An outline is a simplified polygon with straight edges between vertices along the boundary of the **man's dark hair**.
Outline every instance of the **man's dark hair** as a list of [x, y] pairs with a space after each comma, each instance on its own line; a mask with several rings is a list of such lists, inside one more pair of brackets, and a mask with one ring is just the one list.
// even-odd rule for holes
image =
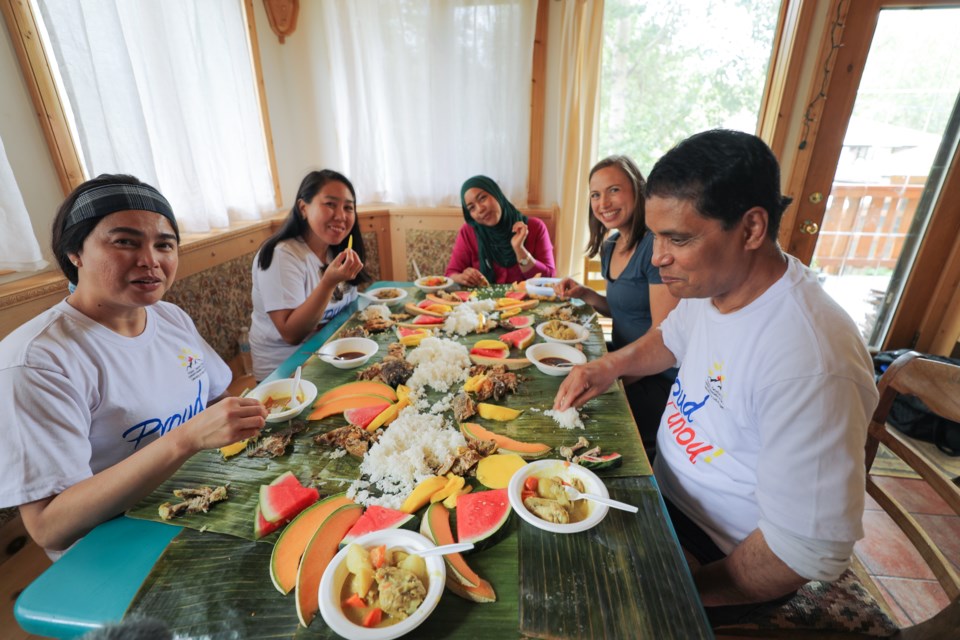
[[648, 176], [646, 187], [646, 197], [674, 198], [692, 201], [700, 215], [720, 220], [725, 229], [731, 229], [752, 207], [761, 207], [768, 212], [768, 237], [776, 242], [782, 214], [793, 199], [781, 195], [779, 164], [771, 149], [758, 136], [738, 131], [715, 129], [696, 134], [679, 143], [658, 160]]

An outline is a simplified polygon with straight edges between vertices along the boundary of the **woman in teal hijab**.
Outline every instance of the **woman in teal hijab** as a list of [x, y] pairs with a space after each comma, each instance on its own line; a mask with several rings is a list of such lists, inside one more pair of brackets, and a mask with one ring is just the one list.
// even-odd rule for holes
[[527, 218], [505, 197], [497, 183], [488, 177], [479, 175], [466, 180], [461, 189], [461, 201], [465, 223], [459, 231], [445, 274], [462, 286], [475, 287], [493, 283], [509, 283], [524, 280], [537, 274], [545, 277], [554, 276], [555, 268], [552, 243], [544, 223], [536, 218]]

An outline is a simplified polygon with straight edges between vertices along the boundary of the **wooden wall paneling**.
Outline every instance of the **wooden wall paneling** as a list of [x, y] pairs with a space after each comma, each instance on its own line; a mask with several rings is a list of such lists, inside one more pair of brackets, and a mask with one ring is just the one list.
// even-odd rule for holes
[[21, 69], [22, 75], [27, 86], [54, 164], [64, 196], [85, 180], [85, 173], [80, 155], [69, 127], [66, 115], [66, 106], [61, 99], [57, 89], [52, 65], [42, 44], [36, 17], [28, 0], [0, 0], [0, 5]]
[[527, 203], [531, 205], [539, 204], [541, 199], [543, 160], [543, 143], [545, 123], [545, 99], [547, 70], [546, 66], [549, 7], [549, 0], [539, 0], [538, 4], [533, 52], [531, 98], [530, 137]]
[[376, 234], [377, 242], [377, 249], [381, 271], [380, 280], [393, 280], [395, 274], [392, 261], [392, 249], [390, 215], [389, 209], [364, 211], [359, 213], [359, 220], [362, 232], [372, 232]]

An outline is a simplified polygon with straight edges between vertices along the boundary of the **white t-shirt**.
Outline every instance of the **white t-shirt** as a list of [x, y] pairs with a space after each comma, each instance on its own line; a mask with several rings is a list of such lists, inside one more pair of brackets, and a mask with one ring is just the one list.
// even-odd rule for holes
[[864, 491], [864, 447], [868, 422], [878, 400], [870, 357], [852, 319], [821, 289], [815, 274], [790, 255], [786, 274], [750, 305], [725, 315], [718, 312], [709, 299], [684, 299], [662, 324], [663, 338], [681, 367], [659, 427], [655, 473], [663, 493], [689, 516], [727, 553], [756, 529], [761, 518], [800, 537], [828, 541], [853, 541], [861, 538]]
[[0, 506], [16, 506], [54, 495], [113, 465], [203, 411], [209, 401], [224, 393], [231, 380], [231, 370], [198, 333], [190, 317], [177, 306], [163, 301], [147, 308], [146, 328], [138, 337], [124, 337], [106, 328], [63, 301], [10, 333], [0, 344], [0, 397], [9, 402], [4, 420], [0, 421]]
[[[268, 313], [276, 310], [295, 309], [301, 305], [320, 283], [324, 264], [301, 238], [291, 238], [279, 242], [275, 247], [270, 267], [262, 271], [259, 266], [259, 251], [254, 258], [252, 272], [252, 293], [253, 309], [249, 336], [255, 379], [263, 380], [296, 351], [299, 345], [291, 345], [284, 341]], [[357, 298], [356, 287], [343, 283], [343, 298], [337, 301], [332, 298], [325, 309], [318, 328], [324, 324]], [[328, 255], [328, 263], [333, 257]]]

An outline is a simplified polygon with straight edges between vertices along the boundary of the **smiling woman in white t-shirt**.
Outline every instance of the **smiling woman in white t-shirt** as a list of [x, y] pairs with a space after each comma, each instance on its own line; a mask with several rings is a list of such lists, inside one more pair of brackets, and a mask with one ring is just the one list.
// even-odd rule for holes
[[353, 186], [345, 176], [332, 170], [312, 171], [301, 182], [294, 205], [278, 232], [264, 242], [254, 259], [252, 274], [252, 322], [249, 336], [255, 379], [262, 380], [295, 352], [298, 347], [341, 310], [357, 298], [356, 286], [372, 280], [364, 268], [364, 248], [356, 213], [356, 196]]
[[217, 448], [257, 434], [264, 425], [266, 410], [257, 400], [223, 397], [230, 380], [229, 368], [199, 334], [190, 318], [180, 308], [160, 300], [174, 281], [178, 264], [179, 231], [170, 204], [157, 190], [128, 175], [102, 175], [77, 187], [61, 205], [53, 225], [53, 252], [67, 279], [77, 287], [65, 300], [16, 329], [0, 343], [0, 396], [12, 403], [0, 429], [0, 507], [18, 506], [27, 532], [54, 558], [100, 523], [127, 510], [162, 483], [192, 455], [204, 449]]

